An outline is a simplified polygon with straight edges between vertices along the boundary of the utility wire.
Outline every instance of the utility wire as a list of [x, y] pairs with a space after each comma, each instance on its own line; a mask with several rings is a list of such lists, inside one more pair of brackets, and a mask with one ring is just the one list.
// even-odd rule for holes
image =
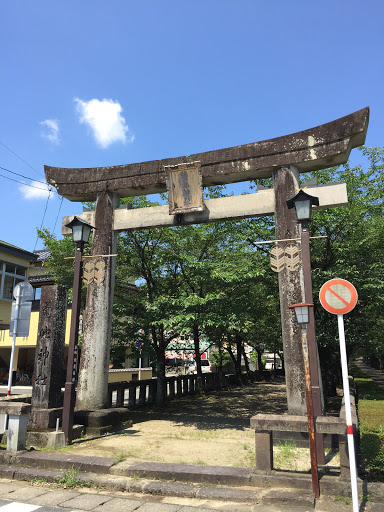
[[[23, 185], [38, 189], [39, 190], [46, 190], [46, 189], [25, 183], [18, 180], [16, 180], [7, 176], [0, 174], [0, 178], [1, 177]], [[46, 183], [40, 182], [48, 186], [48, 191], [50, 192], [52, 189], [50, 185]]]
[[28, 177], [16, 172], [10, 170], [6, 168], [0, 166], [0, 170], [1, 169], [5, 171], [13, 174], [24, 178], [29, 180], [44, 184], [48, 184], [45, 182], [43, 182], [39, 180], [37, 180], [33, 178]]
[[[43, 215], [42, 221], [40, 226], [40, 230], [42, 229], [45, 217], [47, 211], [48, 203], [51, 195], [51, 191], [50, 189], [48, 196]], [[35, 245], [33, 250], [37, 249], [36, 248], [39, 237], [39, 234], [36, 239]]]
[[63, 202], [64, 197], [62, 196], [61, 195], [61, 200], [59, 208], [55, 222], [53, 229], [53, 233], [54, 232], [59, 216], [60, 212]]
[[41, 176], [42, 176], [42, 173], [38, 171], [27, 162], [21, 157], [11, 149], [7, 146], [1, 141], [0, 140], [0, 144], [4, 147], [9, 151], [23, 162], [38, 174]]

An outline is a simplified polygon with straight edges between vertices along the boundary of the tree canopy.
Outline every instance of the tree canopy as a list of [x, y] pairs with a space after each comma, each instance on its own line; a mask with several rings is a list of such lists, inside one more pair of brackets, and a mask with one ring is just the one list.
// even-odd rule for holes
[[[277, 275], [270, 270], [268, 246], [254, 246], [253, 241], [273, 238], [274, 217], [266, 217], [208, 224], [129, 231], [118, 234], [118, 253], [114, 313], [114, 348], [134, 346], [135, 337], [142, 328], [145, 349], [157, 362], [159, 375], [164, 376], [164, 355], [167, 345], [179, 334], [193, 334], [197, 354], [201, 336], [229, 351], [238, 356], [241, 345], [244, 341], [261, 351], [264, 347], [274, 351], [281, 338]], [[359, 292], [359, 302], [355, 309], [345, 317], [348, 352], [374, 358], [384, 364], [383, 314], [384, 296], [384, 234], [383, 211], [384, 183], [384, 150], [380, 148], [362, 148], [360, 153], [363, 164], [353, 167], [349, 164], [321, 171], [315, 173], [319, 184], [343, 181], [347, 183], [349, 205], [344, 207], [315, 211], [310, 226], [311, 236], [324, 235], [328, 238], [314, 240], [311, 244], [311, 252], [316, 328], [322, 367], [332, 373], [338, 364], [338, 347], [337, 324], [334, 317], [323, 310], [319, 303], [318, 294], [323, 283], [336, 276], [351, 281]], [[70, 260], [63, 260], [63, 255], [70, 256], [74, 247], [70, 240], [57, 240], [47, 230], [40, 232], [46, 248], [51, 251], [51, 258], [47, 263], [62, 283], [70, 284], [72, 272]], [[144, 197], [124, 199], [131, 203], [133, 208], [150, 206], [154, 204]], [[216, 187], [205, 191], [210, 198], [225, 195], [224, 187]], [[134, 292], [128, 283], [136, 282], [137, 288]], [[302, 181], [312, 176], [302, 176]]]

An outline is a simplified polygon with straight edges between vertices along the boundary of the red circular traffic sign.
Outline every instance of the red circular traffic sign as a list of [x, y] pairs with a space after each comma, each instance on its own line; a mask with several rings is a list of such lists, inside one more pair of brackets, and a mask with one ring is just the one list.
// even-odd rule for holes
[[323, 307], [329, 312], [333, 314], [344, 314], [350, 312], [356, 305], [358, 296], [355, 287], [349, 282], [343, 279], [336, 278], [328, 281], [321, 288], [319, 295], [320, 301]]
[[333, 313], [335, 315], [343, 315], [350, 312], [356, 306], [357, 300], [357, 292], [352, 283], [343, 279], [332, 279], [326, 282], [321, 288], [319, 296], [321, 304], [329, 313]]

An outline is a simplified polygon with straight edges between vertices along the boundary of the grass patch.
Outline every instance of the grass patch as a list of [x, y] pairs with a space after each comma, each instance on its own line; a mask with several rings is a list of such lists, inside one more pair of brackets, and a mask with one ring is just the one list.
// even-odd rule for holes
[[351, 498], [344, 496], [340, 495], [336, 495], [335, 498], [335, 500], [346, 504], [348, 505], [352, 504], [352, 502]]
[[280, 457], [284, 459], [290, 459], [295, 453], [296, 448], [296, 444], [295, 442], [285, 441], [284, 444], [280, 443], [277, 444], [278, 452]]
[[298, 470], [298, 461], [296, 460], [299, 451], [296, 446], [295, 442], [286, 441], [283, 443], [278, 443], [274, 448], [274, 467], [277, 469], [281, 469]]
[[45, 477], [40, 477], [34, 476], [31, 481], [32, 485], [44, 485], [48, 484], [48, 479]]
[[193, 464], [198, 465], [206, 465], [208, 464], [204, 461], [200, 459], [196, 460], [198, 461], [193, 462]]
[[73, 465], [72, 468], [64, 471], [63, 476], [58, 480], [57, 485], [59, 487], [71, 489], [78, 487], [91, 487], [91, 482], [84, 482], [77, 478], [79, 471]]
[[360, 439], [361, 461], [362, 468], [370, 480], [375, 480], [384, 481], [384, 389], [379, 388], [370, 378], [354, 365], [351, 365], [351, 373], [355, 380], [355, 384], [358, 400], [358, 414], [360, 426]]

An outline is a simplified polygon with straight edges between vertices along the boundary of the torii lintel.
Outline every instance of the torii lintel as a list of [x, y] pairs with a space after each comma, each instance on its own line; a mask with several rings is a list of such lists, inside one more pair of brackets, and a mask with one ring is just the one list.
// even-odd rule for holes
[[364, 144], [369, 120], [369, 107], [328, 123], [307, 130], [276, 138], [234, 147], [174, 158], [108, 167], [88, 168], [62, 168], [45, 166], [46, 181], [56, 188], [59, 194], [72, 201], [84, 201], [95, 200], [98, 193], [107, 190], [115, 193], [122, 197], [136, 196], [166, 191], [166, 179], [164, 166], [201, 161], [201, 173], [204, 186], [237, 182], [270, 177], [276, 168], [293, 165], [301, 172], [314, 171], [345, 163], [349, 156], [351, 149]]

